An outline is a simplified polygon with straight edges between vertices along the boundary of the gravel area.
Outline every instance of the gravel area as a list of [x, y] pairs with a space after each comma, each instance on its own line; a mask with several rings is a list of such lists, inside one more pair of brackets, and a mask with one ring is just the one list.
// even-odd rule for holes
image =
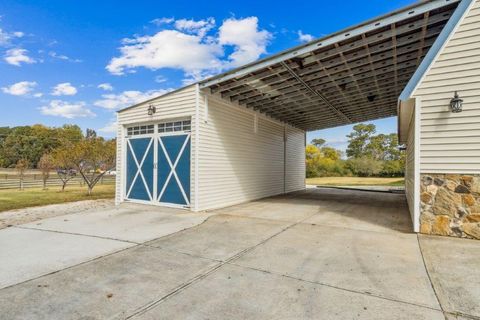
[[0, 229], [2, 229], [12, 225], [17, 225], [36, 221], [42, 219], [86, 211], [94, 209], [102, 209], [114, 206], [114, 199], [102, 199], [100, 200], [90, 200], [43, 206], [26, 208], [0, 212]]

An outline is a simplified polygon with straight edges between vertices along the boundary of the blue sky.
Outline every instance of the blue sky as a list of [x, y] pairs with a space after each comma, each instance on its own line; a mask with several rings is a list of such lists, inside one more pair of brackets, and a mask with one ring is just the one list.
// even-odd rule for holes
[[[345, 0], [341, 2], [329, 1], [304, 1], [282, 6], [278, 1], [144, 1], [42, 1], [2, 0], [0, 6], [0, 127], [40, 123], [51, 126], [59, 126], [65, 123], [75, 123], [84, 128], [93, 128], [103, 135], [111, 136], [116, 109], [154, 96], [207, 76], [215, 74], [302, 43], [316, 37], [320, 37], [412, 3], [412, 0], [372, 1]], [[352, 126], [309, 133], [308, 139], [318, 136], [325, 138], [332, 145], [345, 149], [345, 136]], [[396, 119], [375, 121], [379, 132], [396, 132]]]

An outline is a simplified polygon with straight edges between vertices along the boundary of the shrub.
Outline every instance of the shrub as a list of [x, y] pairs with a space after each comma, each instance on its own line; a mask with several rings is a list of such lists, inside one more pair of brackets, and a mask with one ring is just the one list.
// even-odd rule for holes
[[354, 158], [348, 160], [346, 165], [349, 170], [355, 175], [362, 177], [366, 177], [378, 175], [382, 170], [383, 166], [381, 161], [375, 160], [371, 158], [363, 156], [365, 157]]
[[390, 177], [395, 177], [404, 176], [404, 165], [402, 161], [400, 160], [388, 160], [383, 162], [383, 165], [382, 170], [380, 174], [381, 176]]

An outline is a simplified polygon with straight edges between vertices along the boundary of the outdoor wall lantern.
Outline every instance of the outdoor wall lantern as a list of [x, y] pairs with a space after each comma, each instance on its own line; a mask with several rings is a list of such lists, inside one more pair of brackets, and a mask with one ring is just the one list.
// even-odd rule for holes
[[148, 110], [148, 115], [151, 116], [155, 113], [156, 113], [156, 107], [152, 105], [149, 105]]
[[452, 98], [450, 102], [451, 112], [453, 113], [457, 113], [462, 112], [463, 102], [463, 100], [459, 98], [457, 91], [455, 91], [454, 98]]

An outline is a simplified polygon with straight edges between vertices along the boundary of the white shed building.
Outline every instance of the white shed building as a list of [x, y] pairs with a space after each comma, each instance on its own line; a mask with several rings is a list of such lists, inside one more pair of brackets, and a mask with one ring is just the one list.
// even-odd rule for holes
[[[116, 202], [128, 201], [188, 208], [197, 211], [223, 207], [264, 197], [300, 190], [305, 187], [305, 133], [309, 131], [399, 115], [399, 138], [407, 147], [406, 194], [415, 231], [471, 237], [473, 216], [480, 213], [480, 0], [433, 0], [424, 1], [336, 33], [122, 110], [118, 112], [118, 154]], [[450, 113], [450, 102], [456, 90], [464, 101], [463, 113]], [[460, 218], [458, 209], [465, 212]]]

